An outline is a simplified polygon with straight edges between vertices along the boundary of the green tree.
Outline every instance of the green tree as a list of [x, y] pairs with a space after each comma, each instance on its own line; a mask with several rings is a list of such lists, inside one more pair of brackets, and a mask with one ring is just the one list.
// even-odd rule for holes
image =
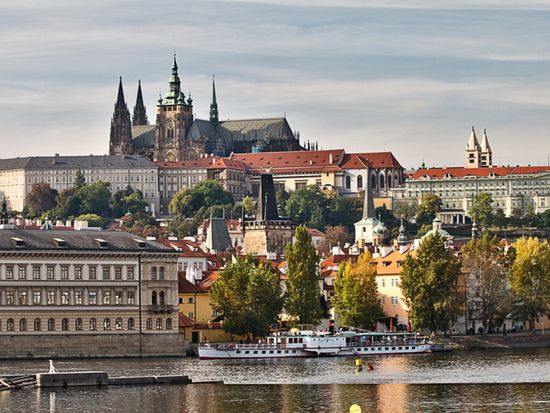
[[256, 265], [250, 257], [246, 259], [240, 259], [233, 263], [229, 263], [221, 273], [217, 281], [212, 285], [210, 294], [213, 309], [224, 315], [224, 329], [232, 334], [245, 335], [254, 337], [267, 335], [270, 325], [277, 320], [283, 304], [278, 277], [270, 268], [269, 263]]
[[309, 227], [313, 227], [322, 230], [326, 224], [328, 212], [328, 199], [317, 185], [310, 185], [305, 188], [292, 192], [285, 204], [285, 212], [295, 224], [305, 224]]
[[461, 248], [463, 269], [467, 274], [467, 304], [469, 309], [470, 319], [480, 319], [486, 332], [492, 325], [498, 313], [502, 313], [501, 308], [502, 303], [508, 302], [509, 291], [507, 285], [511, 264], [512, 254], [507, 254], [496, 237], [491, 237], [487, 234], [483, 234], [481, 238], [471, 240]]
[[525, 318], [529, 320], [529, 328], [534, 330], [534, 324], [537, 317], [542, 313], [547, 311], [550, 301], [550, 247], [546, 240], [540, 240], [535, 237], [523, 237], [517, 240], [515, 247], [515, 260], [512, 266], [510, 283], [512, 291], [519, 301], [519, 310]]
[[234, 201], [231, 193], [225, 190], [219, 181], [211, 180], [205, 180], [197, 184], [192, 188], [188, 188], [181, 191], [174, 195], [168, 206], [170, 214], [181, 215], [188, 218], [192, 217], [203, 207], [208, 208], [217, 205], [233, 205]]
[[523, 213], [521, 209], [516, 207], [512, 209], [510, 217], [510, 224], [515, 227], [518, 228], [523, 226]]
[[103, 227], [105, 224], [105, 220], [100, 216], [96, 214], [84, 214], [75, 218], [75, 220], [82, 221], [87, 221], [89, 226], [92, 227]]
[[491, 204], [494, 202], [490, 194], [485, 192], [481, 192], [474, 197], [469, 213], [473, 220], [481, 226], [487, 228], [492, 224], [493, 220], [493, 213]]
[[40, 215], [56, 207], [56, 202], [57, 192], [54, 188], [53, 190], [48, 183], [41, 182], [32, 185], [31, 192], [27, 196], [26, 202], [29, 209], [30, 214], [34, 217], [40, 216]]
[[411, 199], [410, 201], [404, 200], [396, 203], [394, 210], [394, 215], [397, 217], [403, 217], [407, 222], [416, 217], [418, 213], [420, 207], [416, 199]]
[[78, 189], [79, 189], [86, 185], [85, 177], [81, 170], [79, 169], [78, 169], [75, 176], [75, 188]]
[[435, 219], [436, 214], [441, 211], [442, 203], [441, 199], [437, 195], [429, 193], [426, 193], [422, 196], [420, 208], [429, 214]]
[[194, 220], [186, 218], [180, 217], [178, 216], [168, 222], [167, 228], [170, 235], [174, 235], [178, 238], [183, 238], [187, 236], [191, 236], [197, 234], [197, 227]]
[[134, 214], [138, 212], [145, 212], [147, 208], [147, 203], [143, 199], [143, 195], [140, 190], [135, 190], [129, 186], [124, 190], [117, 191], [112, 197], [112, 213], [114, 217], [122, 217], [124, 214], [129, 213]]
[[96, 214], [102, 217], [106, 218], [111, 216], [111, 205], [110, 207], [111, 194], [109, 188], [110, 184], [108, 182], [96, 181], [91, 184], [82, 187], [76, 190], [76, 194], [80, 202], [80, 214], [90, 214], [88, 213]]
[[422, 243], [418, 250], [415, 258], [408, 256], [404, 263], [401, 275], [401, 288], [409, 310], [409, 316], [416, 329], [427, 329], [433, 332], [438, 331], [448, 331], [450, 324], [457, 316], [460, 306], [460, 302], [456, 293], [456, 288], [460, 267], [459, 263], [450, 250], [445, 247], [445, 239], [438, 234], [434, 234], [423, 239]]
[[493, 219], [493, 224], [497, 227], [501, 229], [505, 228], [507, 225], [508, 221], [505, 215], [503, 209], [499, 208], [495, 211]]
[[311, 237], [306, 226], [302, 225], [296, 228], [295, 235], [295, 242], [292, 244], [288, 244], [285, 250], [285, 255], [287, 262], [287, 286], [286, 309], [289, 315], [295, 318], [300, 324], [312, 324], [316, 325], [320, 320], [322, 316], [319, 297], [320, 296], [319, 279], [317, 268], [317, 258], [315, 250], [311, 242]]
[[335, 295], [332, 302], [336, 313], [339, 315], [341, 325], [356, 327], [364, 329], [371, 329], [376, 321], [385, 316], [385, 314], [379, 301], [376, 280], [376, 267], [371, 264], [371, 255], [368, 251], [360, 255], [355, 265], [350, 260], [340, 266], [337, 276], [334, 282], [334, 287]]
[[81, 202], [77, 194], [77, 188], [69, 188], [64, 190], [58, 195], [57, 200], [56, 213], [58, 217], [64, 219], [68, 219], [81, 214]]
[[242, 200], [242, 206], [244, 209], [246, 216], [250, 216], [254, 215], [256, 207], [256, 202], [253, 198], [249, 196], [245, 196]]
[[328, 199], [328, 214], [327, 223], [332, 226], [344, 225], [349, 231], [354, 231], [354, 223], [361, 219], [363, 211], [363, 198], [358, 197], [354, 198], [345, 198], [340, 196], [336, 196], [329, 192], [326, 196]]

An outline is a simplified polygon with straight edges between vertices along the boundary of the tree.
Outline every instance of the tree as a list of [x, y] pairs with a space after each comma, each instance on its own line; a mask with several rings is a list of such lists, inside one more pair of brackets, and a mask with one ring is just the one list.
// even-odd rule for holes
[[341, 325], [351, 326], [369, 330], [377, 320], [385, 316], [384, 312], [379, 301], [376, 280], [376, 267], [371, 264], [371, 255], [368, 251], [359, 256], [356, 265], [349, 261], [340, 266], [337, 276], [334, 282], [334, 287], [335, 295], [332, 302], [336, 313], [339, 315]]
[[225, 190], [219, 181], [211, 180], [206, 180], [198, 183], [192, 188], [188, 188], [176, 193], [170, 202], [168, 207], [171, 214], [180, 215], [190, 218], [203, 207], [208, 208], [217, 205], [233, 205], [234, 201], [231, 192]]
[[75, 220], [80, 221], [86, 221], [90, 227], [100, 227], [104, 226], [105, 222], [105, 220], [100, 216], [96, 214], [84, 214], [75, 218]]
[[523, 226], [523, 213], [521, 209], [516, 207], [512, 209], [510, 217], [510, 221], [511, 225], [517, 228]]
[[474, 197], [469, 213], [473, 220], [481, 226], [485, 228], [489, 227], [493, 221], [493, 213], [491, 204], [494, 202], [490, 194], [485, 192], [481, 192]]
[[394, 212], [395, 217], [403, 217], [407, 222], [414, 218], [418, 213], [420, 207], [416, 199], [412, 199], [409, 201], [405, 200], [401, 201], [395, 205]]
[[85, 177], [81, 170], [79, 169], [78, 169], [75, 176], [75, 188], [78, 189], [79, 189], [86, 185]]
[[49, 184], [42, 182], [40, 183], [32, 184], [31, 192], [27, 196], [27, 205], [29, 209], [30, 214], [35, 217], [39, 216], [45, 212], [55, 208], [56, 204], [57, 191], [51, 188]]
[[511, 263], [512, 254], [508, 254], [500, 244], [496, 237], [491, 237], [485, 233], [481, 238], [471, 240], [461, 248], [463, 269], [468, 273], [467, 284], [467, 304], [470, 311], [470, 319], [480, 319], [486, 332], [491, 326], [495, 318], [500, 311], [501, 304], [507, 302], [509, 293], [507, 285]]
[[442, 205], [442, 201], [437, 195], [429, 193], [425, 193], [422, 197], [421, 202], [420, 209], [428, 213], [434, 219], [437, 213], [440, 212]]
[[328, 213], [327, 224], [334, 226], [343, 225], [350, 231], [354, 231], [354, 224], [361, 219], [363, 211], [363, 198], [359, 197], [355, 198], [345, 198], [340, 196], [336, 196], [332, 193], [324, 194], [328, 199]]
[[76, 190], [76, 195], [80, 201], [80, 214], [88, 214], [90, 213], [98, 215], [105, 218], [110, 217], [112, 212], [110, 204], [111, 196], [109, 188], [110, 184], [108, 182], [96, 181], [91, 184], [82, 187]]
[[124, 190], [117, 191], [112, 197], [112, 213], [114, 217], [122, 217], [124, 214], [129, 213], [134, 214], [138, 212], [145, 212], [147, 208], [147, 203], [143, 199], [143, 195], [140, 190], [135, 190], [129, 186]]
[[499, 208], [495, 211], [493, 219], [493, 224], [497, 227], [501, 229], [505, 228], [507, 225], [507, 221], [508, 221], [505, 215], [503, 209]]
[[285, 204], [285, 212], [295, 224], [305, 224], [309, 227], [313, 227], [322, 230], [326, 224], [328, 212], [328, 199], [317, 185], [310, 185], [305, 188], [292, 192]]
[[519, 301], [518, 306], [524, 317], [529, 320], [529, 328], [534, 330], [534, 323], [539, 314], [548, 310], [548, 306], [550, 301], [550, 247], [547, 241], [536, 238], [528, 237], [530, 238], [523, 237], [517, 240], [515, 248], [516, 257], [512, 266], [510, 283], [512, 291]]
[[266, 335], [272, 323], [276, 322], [282, 307], [282, 299], [277, 275], [270, 268], [269, 263], [256, 265], [250, 257], [246, 259], [240, 259], [233, 263], [229, 263], [221, 273], [217, 281], [212, 285], [210, 294], [213, 309], [224, 315], [224, 329], [232, 334], [245, 335], [254, 337]]
[[312, 245], [311, 241], [311, 237], [306, 226], [302, 225], [296, 228], [295, 235], [295, 242], [292, 244], [288, 244], [285, 250], [285, 255], [287, 262], [287, 286], [286, 309], [289, 315], [293, 316], [300, 324], [316, 324], [320, 321], [322, 314], [319, 297], [320, 296], [319, 279], [317, 268], [317, 259], [315, 249]]
[[256, 207], [256, 202], [253, 198], [249, 196], [245, 196], [242, 200], [242, 206], [244, 209], [245, 215], [250, 216], [254, 215]]
[[343, 245], [353, 242], [353, 236], [351, 235], [346, 227], [342, 225], [334, 226], [329, 225], [325, 229], [326, 242], [330, 248], [330, 246]]
[[58, 195], [57, 200], [56, 213], [59, 218], [66, 219], [71, 218], [75, 216], [80, 215], [80, 206], [81, 202], [77, 195], [77, 188], [69, 188], [64, 190]]
[[192, 219], [185, 218], [181, 217], [176, 217], [168, 222], [167, 228], [170, 235], [174, 235], [178, 238], [183, 238], [187, 236], [194, 236], [197, 232], [197, 227]]
[[427, 329], [433, 332], [438, 331], [448, 331], [451, 322], [457, 317], [460, 305], [456, 289], [460, 266], [452, 252], [445, 247], [445, 239], [436, 233], [423, 239], [422, 243], [418, 250], [415, 258], [408, 256], [404, 263], [401, 278], [401, 288], [409, 309], [409, 316], [416, 329]]

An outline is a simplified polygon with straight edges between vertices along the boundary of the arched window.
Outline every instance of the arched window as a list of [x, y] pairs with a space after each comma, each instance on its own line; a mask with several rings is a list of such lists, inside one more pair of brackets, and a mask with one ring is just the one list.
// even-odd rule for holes
[[160, 305], [164, 305], [165, 303], [165, 294], [162, 290], [160, 293], [159, 291], [159, 303]]
[[376, 176], [374, 173], [372, 176], [371, 174], [371, 188], [370, 188], [371, 190], [376, 188], [377, 187]]
[[14, 331], [14, 320], [11, 318], [10, 317], [7, 321], [7, 331]]
[[128, 321], [128, 330], [135, 330], [135, 323], [134, 318], [129, 318]]
[[20, 319], [19, 331], [27, 331], [27, 320], [25, 318], [21, 318], [23, 319]]
[[111, 322], [110, 318], [104, 318], [103, 323], [103, 330], [111, 330]]
[[122, 318], [118, 317], [115, 321], [115, 329], [118, 330], [122, 330], [123, 326], [122, 322]]
[[346, 189], [350, 189], [351, 187], [351, 178], [349, 175], [345, 177], [345, 187]]
[[156, 280], [157, 278], [157, 269], [154, 265], [151, 269], [151, 279]]
[[392, 177], [389, 173], [388, 176], [388, 183], [387, 187], [390, 188], [392, 187]]
[[92, 331], [96, 331], [97, 329], [97, 322], [95, 318], [91, 318], [89, 322], [89, 330]]
[[81, 331], [83, 328], [83, 323], [81, 318], [76, 318], [75, 323], [75, 330], [77, 331]]
[[155, 291], [153, 291], [151, 297], [151, 301], [152, 305], [157, 305], [157, 292]]
[[379, 182], [380, 182], [379, 188], [382, 189], [385, 187], [385, 176], [382, 174], [380, 174]]
[[55, 319], [51, 318], [49, 318], [48, 321], [48, 331], [55, 331]]
[[363, 187], [363, 179], [362, 175], [358, 175], [357, 178], [357, 188], [360, 189]]
[[159, 267], [159, 278], [160, 280], [164, 280], [165, 275], [165, 271], [163, 266]]
[[152, 330], [152, 320], [151, 318], [147, 318], [146, 323], [146, 330]]
[[166, 330], [171, 330], [172, 328], [172, 320], [171, 318], [167, 318], [166, 321]]
[[41, 319], [39, 318], [35, 318], [34, 321], [33, 325], [34, 327], [34, 331], [41, 331]]
[[162, 319], [158, 318], [156, 321], [155, 326], [156, 330], [161, 330], [162, 328]]
[[69, 331], [69, 320], [67, 318], [63, 318], [62, 321], [61, 325], [62, 327], [62, 331]]

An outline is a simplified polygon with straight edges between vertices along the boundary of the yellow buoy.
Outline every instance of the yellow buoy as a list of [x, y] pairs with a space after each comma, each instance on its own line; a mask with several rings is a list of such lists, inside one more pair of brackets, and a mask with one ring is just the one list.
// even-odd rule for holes
[[350, 407], [349, 412], [352, 413], [361, 413], [361, 407], [359, 405], [355, 404], [354, 404]]

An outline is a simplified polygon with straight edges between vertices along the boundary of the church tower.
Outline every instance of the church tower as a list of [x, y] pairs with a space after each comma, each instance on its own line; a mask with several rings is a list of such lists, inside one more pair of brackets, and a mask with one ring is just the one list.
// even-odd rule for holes
[[186, 102], [184, 93], [181, 90], [181, 82], [178, 73], [178, 67], [175, 52], [174, 54], [172, 73], [169, 82], [169, 90], [163, 99], [160, 97], [157, 104], [156, 133], [154, 151], [154, 159], [160, 161], [180, 161], [186, 159], [186, 145], [188, 144], [186, 138], [187, 133], [193, 122], [193, 112], [192, 99], [189, 97]]
[[488, 167], [492, 166], [492, 152], [488, 139], [486, 129], [484, 129], [482, 141], [481, 146], [481, 166], [484, 167]]
[[465, 168], [479, 168], [481, 165], [481, 149], [479, 144], [477, 138], [475, 131], [474, 126], [472, 126], [472, 130], [469, 138], [465, 153]]
[[213, 77], [212, 90], [212, 102], [210, 105], [210, 122], [216, 126], [218, 125], [219, 119], [218, 108], [216, 96], [215, 84], [215, 80]]
[[135, 126], [148, 125], [148, 120], [145, 107], [143, 101], [141, 86], [141, 81], [138, 81], [138, 89], [136, 103], [134, 107], [133, 114], [133, 119], [132, 124]]
[[111, 155], [129, 155], [133, 153], [132, 142], [131, 122], [130, 113], [126, 104], [124, 97], [122, 81], [122, 77], [120, 77], [118, 91], [117, 100], [115, 104], [114, 111], [111, 121], [109, 153]]

